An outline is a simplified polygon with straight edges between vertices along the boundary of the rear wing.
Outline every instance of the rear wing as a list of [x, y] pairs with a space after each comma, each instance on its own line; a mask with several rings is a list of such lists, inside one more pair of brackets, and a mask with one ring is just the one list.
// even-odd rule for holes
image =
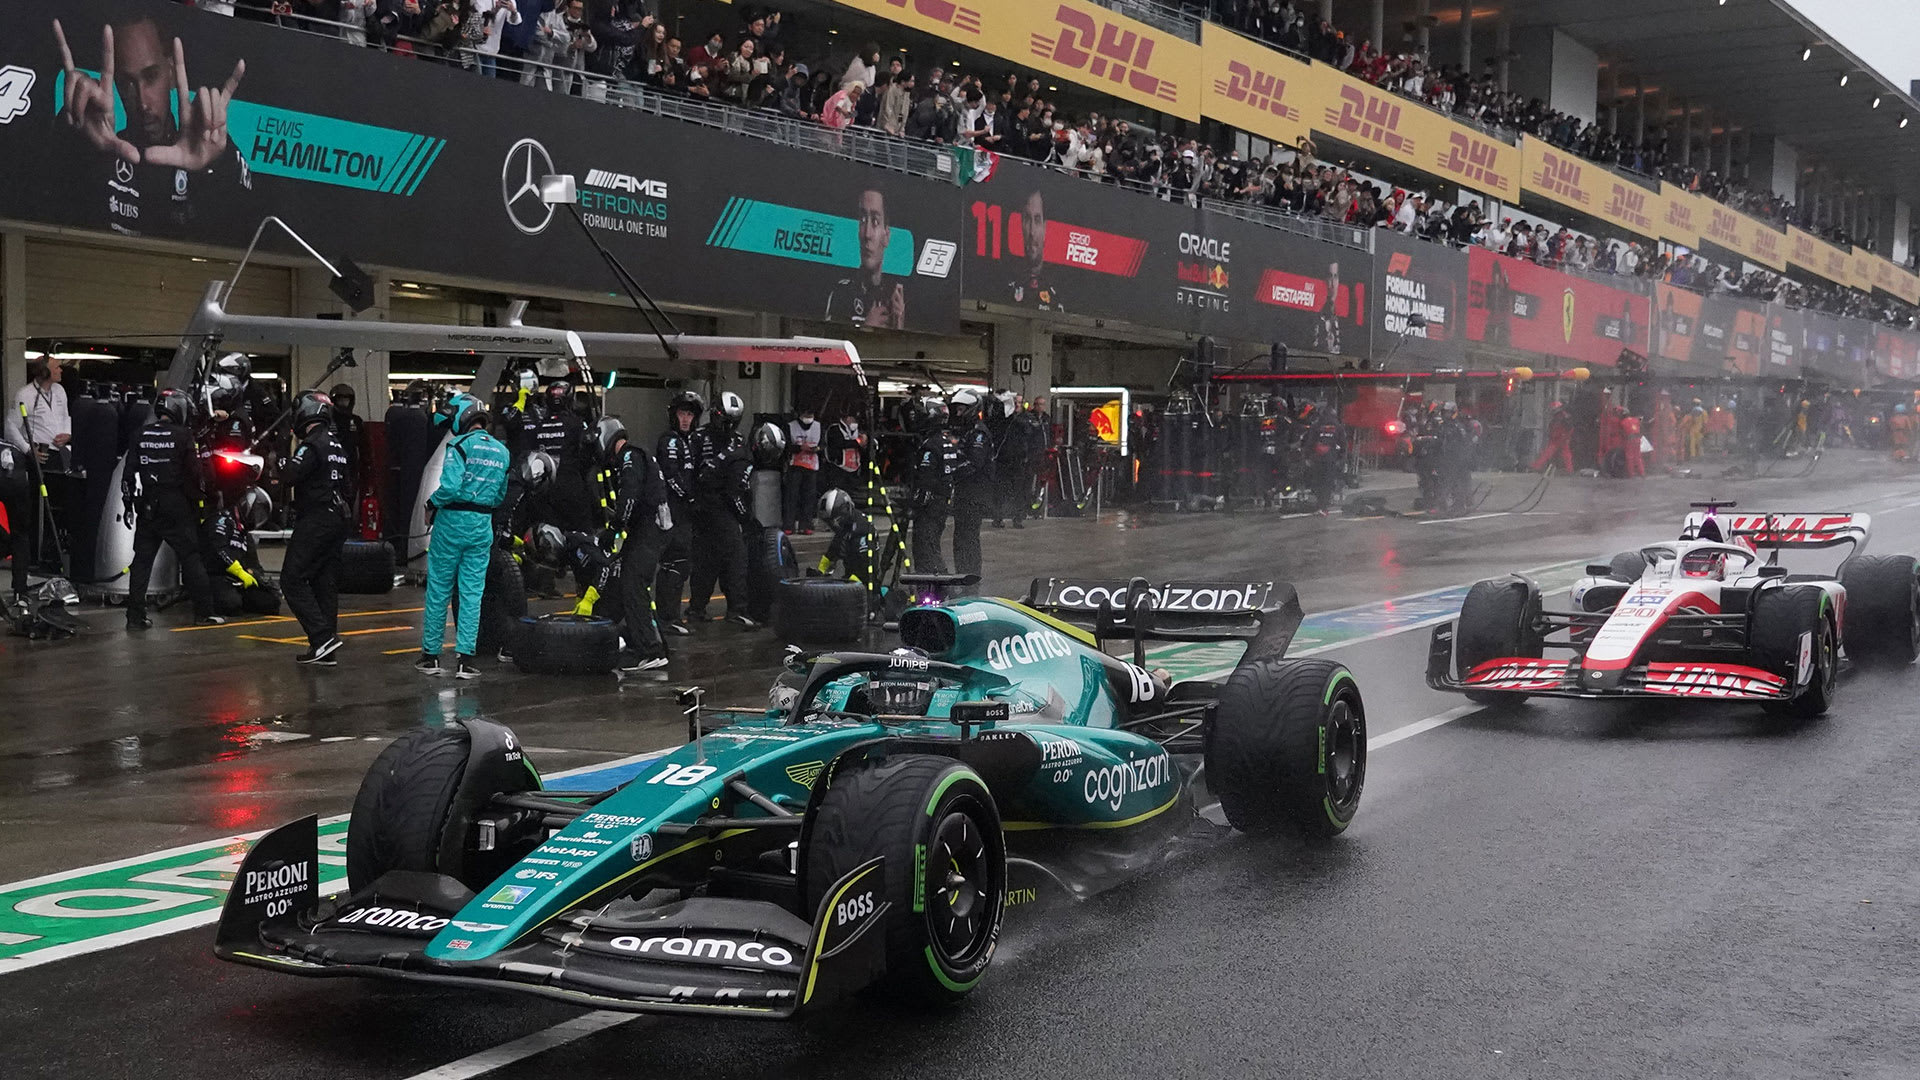
[[1090, 624], [1097, 639], [1133, 638], [1137, 662], [1143, 662], [1145, 640], [1203, 642], [1239, 640], [1248, 642], [1247, 659], [1283, 657], [1304, 615], [1293, 585], [1280, 582], [1149, 582], [1145, 579], [1119, 580], [1034, 578], [1024, 603], [1033, 609]]
[[1850, 543], [1856, 552], [1865, 547], [1870, 532], [1870, 516], [1866, 514], [1830, 513], [1731, 513], [1712, 515], [1696, 511], [1688, 515], [1684, 523], [1684, 535], [1700, 536], [1710, 521], [1726, 541], [1744, 540], [1756, 547], [1793, 548], [1828, 548]]

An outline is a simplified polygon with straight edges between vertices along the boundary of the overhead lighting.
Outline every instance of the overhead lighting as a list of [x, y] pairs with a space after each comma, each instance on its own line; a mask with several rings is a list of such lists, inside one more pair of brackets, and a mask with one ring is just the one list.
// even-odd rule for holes
[[1898, 126], [1903, 129], [1908, 126], [1910, 119], [1909, 117], [1903, 116], [1900, 120]]
[[1872, 101], [1871, 108], [1877, 109], [1881, 106], [1882, 100], [1881, 96], [1876, 96]]
[[1809, 61], [1813, 53], [1813, 46], [1806, 46], [1800, 55], [1801, 62]]
[[117, 360], [122, 358], [118, 355], [100, 352], [59, 352], [48, 354], [41, 352], [27, 352], [23, 355], [29, 360], [50, 359], [65, 362], [87, 360]]
[[1842, 87], [1847, 86], [1850, 80], [1850, 73], [1843, 73], [1839, 76], [1838, 85]]

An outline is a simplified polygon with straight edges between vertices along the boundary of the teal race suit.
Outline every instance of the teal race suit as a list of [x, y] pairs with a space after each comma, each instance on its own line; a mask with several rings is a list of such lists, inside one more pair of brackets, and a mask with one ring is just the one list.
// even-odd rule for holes
[[477, 652], [483, 594], [493, 538], [492, 512], [504, 499], [510, 458], [505, 446], [482, 429], [457, 436], [448, 442], [439, 485], [428, 501], [436, 509], [429, 545], [422, 645], [423, 654], [437, 655], [442, 647], [449, 604], [456, 586], [461, 597], [457, 617], [457, 648], [460, 655], [472, 657]]

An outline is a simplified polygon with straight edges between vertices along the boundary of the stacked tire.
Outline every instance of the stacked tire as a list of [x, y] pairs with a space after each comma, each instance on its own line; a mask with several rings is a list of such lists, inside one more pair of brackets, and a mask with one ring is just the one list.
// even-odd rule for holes
[[869, 596], [867, 587], [859, 582], [827, 577], [781, 579], [774, 588], [772, 619], [775, 633], [783, 642], [802, 645], [855, 643], [861, 640], [866, 624]]
[[748, 616], [763, 624], [769, 620], [776, 605], [777, 587], [783, 580], [799, 576], [799, 569], [796, 557], [786, 533], [777, 527], [766, 527], [749, 536], [747, 568]]
[[347, 539], [342, 546], [338, 591], [343, 594], [362, 595], [385, 595], [393, 591], [395, 576], [395, 562], [392, 548], [383, 541]]
[[512, 649], [513, 661], [519, 670], [532, 674], [563, 675], [593, 675], [610, 673], [617, 667], [620, 635], [615, 624], [604, 618], [566, 614], [556, 614], [539, 617], [525, 616], [519, 619]]

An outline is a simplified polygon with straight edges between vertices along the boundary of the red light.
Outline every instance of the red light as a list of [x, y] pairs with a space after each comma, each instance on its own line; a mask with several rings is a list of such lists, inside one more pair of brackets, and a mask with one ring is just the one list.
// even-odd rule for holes
[[1396, 420], [1386, 422], [1383, 426], [1383, 431], [1390, 436], [1396, 436], [1402, 433], [1405, 429], [1403, 424]]

